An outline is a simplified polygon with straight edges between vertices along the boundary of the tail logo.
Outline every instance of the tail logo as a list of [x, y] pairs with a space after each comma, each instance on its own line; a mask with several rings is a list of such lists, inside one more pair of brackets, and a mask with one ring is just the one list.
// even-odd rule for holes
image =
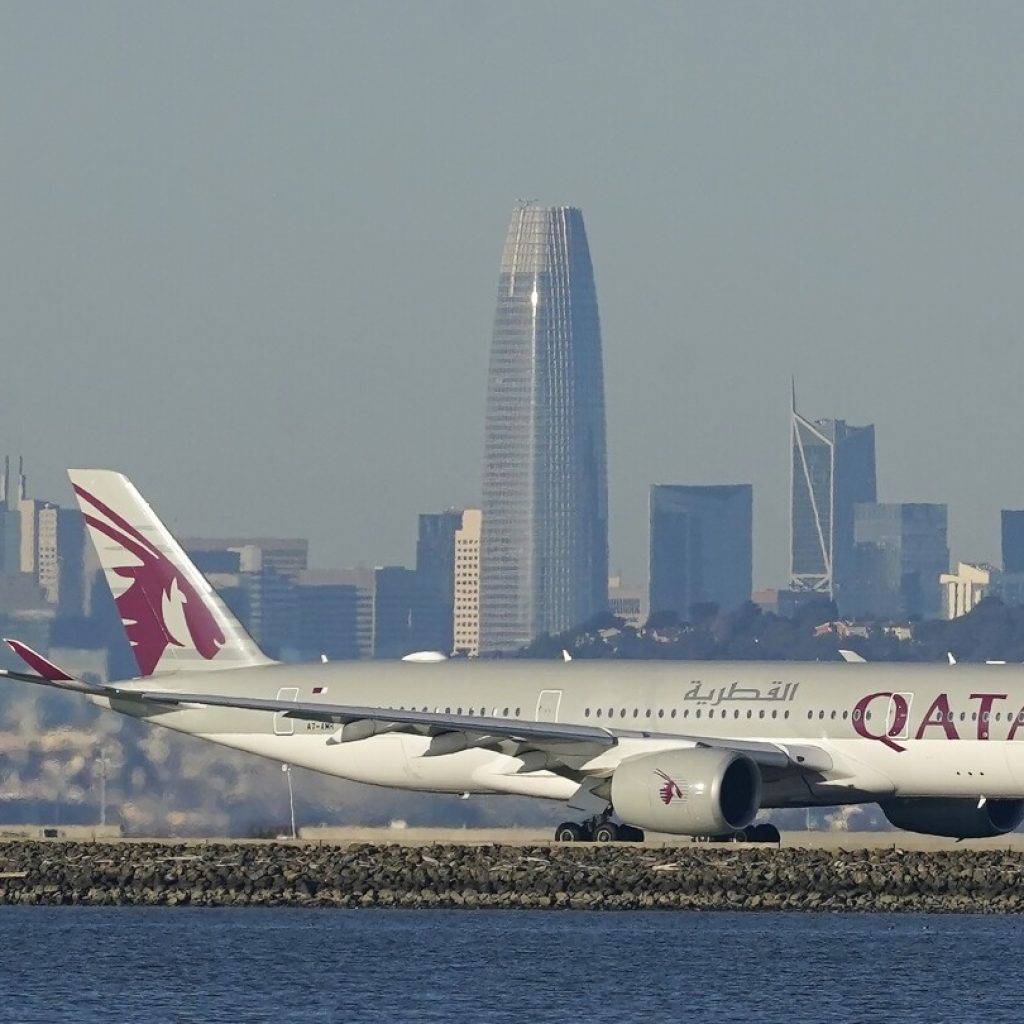
[[686, 795], [678, 783], [670, 776], [666, 773], [660, 770], [656, 770], [655, 775], [662, 779], [663, 783], [659, 788], [659, 795], [661, 800], [665, 805], [669, 805], [674, 799], [685, 800]]
[[113, 567], [113, 573], [129, 581], [129, 586], [114, 600], [142, 675], [152, 674], [168, 646], [196, 650], [205, 660], [211, 660], [218, 654], [226, 639], [213, 614], [193, 585], [166, 555], [121, 516], [83, 488], [76, 486], [75, 491], [81, 500], [85, 522], [128, 552], [138, 563]]

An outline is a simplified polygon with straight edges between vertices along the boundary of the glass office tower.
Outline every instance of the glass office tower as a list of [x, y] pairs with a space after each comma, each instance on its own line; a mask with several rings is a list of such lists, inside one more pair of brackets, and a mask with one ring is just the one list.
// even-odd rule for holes
[[650, 531], [649, 606], [651, 613], [676, 611], [681, 621], [691, 621], [694, 605], [713, 604], [722, 612], [730, 612], [751, 599], [752, 586], [752, 486], [748, 484], [703, 486], [671, 485], [652, 485], [650, 492]]
[[514, 648], [545, 632], [556, 633], [579, 625], [606, 607], [608, 578], [606, 452], [603, 377], [599, 318], [592, 267], [582, 215], [578, 208], [523, 205], [513, 213], [502, 256], [490, 362], [486, 411], [481, 554], [481, 646], [484, 651]]
[[873, 426], [851, 426], [842, 420], [830, 419], [808, 420], [796, 412], [795, 403], [791, 413], [791, 588], [795, 591], [819, 593], [834, 599], [843, 610], [843, 588], [851, 585], [854, 572], [854, 505], [876, 501], [875, 438]]

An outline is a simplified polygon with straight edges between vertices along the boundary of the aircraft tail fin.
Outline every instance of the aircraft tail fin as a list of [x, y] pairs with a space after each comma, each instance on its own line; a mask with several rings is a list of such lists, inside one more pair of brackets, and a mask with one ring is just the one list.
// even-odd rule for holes
[[72, 470], [68, 472], [87, 528], [142, 676], [169, 671], [215, 670], [271, 664], [127, 477], [109, 470]]

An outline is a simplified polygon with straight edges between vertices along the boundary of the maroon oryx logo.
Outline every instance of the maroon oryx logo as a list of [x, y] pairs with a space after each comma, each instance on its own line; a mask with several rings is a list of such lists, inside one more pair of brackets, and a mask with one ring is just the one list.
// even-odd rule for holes
[[[207, 661], [217, 655], [226, 639], [212, 612], [187, 578], [164, 553], [121, 516], [84, 489], [76, 486], [75, 491], [102, 519], [83, 510], [85, 522], [123, 548], [140, 563], [114, 567], [111, 572], [132, 582], [127, 589], [114, 599], [142, 676], [152, 673], [169, 645], [184, 648], [192, 647]], [[168, 625], [169, 612], [178, 634], [188, 632], [188, 636], [176, 635]]]
[[673, 799], [684, 800], [685, 796], [683, 791], [677, 782], [666, 773], [660, 770], [655, 770], [655, 774], [663, 780], [663, 784], [659, 788], [659, 792], [660, 798], [664, 804], [669, 805]]

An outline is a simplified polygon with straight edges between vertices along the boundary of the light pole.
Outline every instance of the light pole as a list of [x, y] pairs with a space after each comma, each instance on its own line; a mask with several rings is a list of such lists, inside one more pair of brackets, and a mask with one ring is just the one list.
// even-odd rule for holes
[[288, 764], [282, 764], [281, 769], [285, 774], [287, 779], [289, 798], [291, 833], [291, 837], [294, 841], [297, 837], [293, 788], [291, 772], [291, 766]]
[[95, 762], [99, 771], [100, 793], [100, 820], [99, 824], [102, 829], [107, 825], [107, 799], [106, 792], [108, 760], [104, 749], [101, 749], [100, 753]]

